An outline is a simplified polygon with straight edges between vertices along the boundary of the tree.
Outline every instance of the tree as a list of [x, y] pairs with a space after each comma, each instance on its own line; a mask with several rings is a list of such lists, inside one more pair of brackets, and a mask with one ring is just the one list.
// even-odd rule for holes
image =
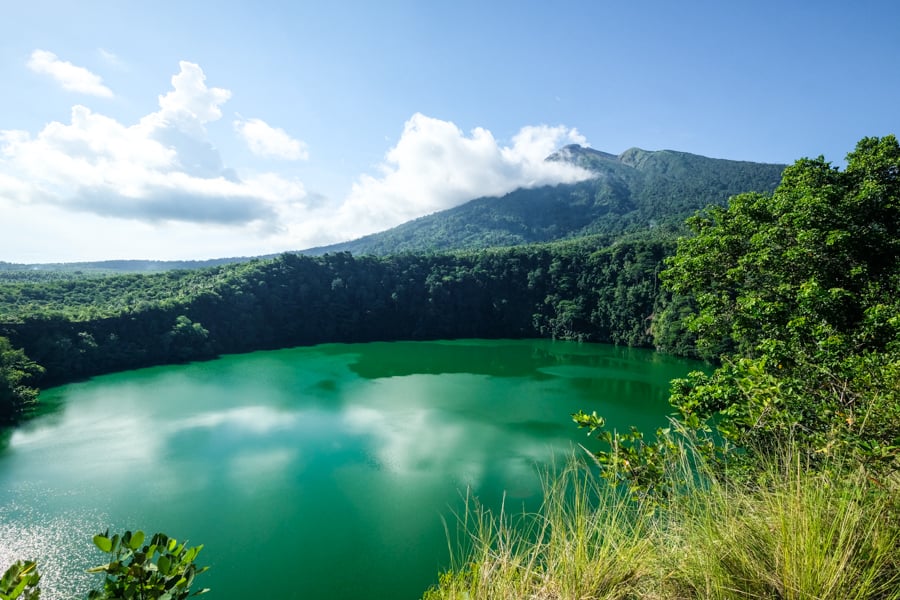
[[0, 337], [0, 425], [11, 423], [20, 418], [25, 411], [37, 402], [38, 390], [28, 385], [43, 372], [43, 368], [26, 356], [23, 350], [14, 348], [6, 337]]
[[[799, 160], [785, 170], [780, 186], [771, 194], [747, 193], [732, 198], [727, 208], [715, 207], [688, 220], [693, 236], [681, 239], [660, 278], [669, 291], [683, 300], [678, 310], [664, 311], [662, 318], [683, 318], [702, 355], [720, 365], [710, 376], [699, 372], [674, 382], [670, 401], [679, 411], [678, 427], [700, 441], [700, 446], [732, 467], [748, 468], [760, 456], [798, 447], [810, 465], [825, 464], [824, 458], [838, 455], [875, 472], [900, 469], [900, 290], [900, 146], [894, 136], [862, 139], [847, 157], [848, 167], [842, 171], [821, 158]], [[612, 448], [633, 448], [638, 453], [626, 458], [656, 457], [666, 452], [663, 441], [647, 442], [640, 436], [606, 434]], [[574, 416], [581, 427], [601, 428], [602, 420], [580, 413]], [[671, 332], [678, 327], [662, 322], [658, 330]]]
[[900, 248], [900, 150], [894, 136], [863, 139], [849, 155], [845, 172], [833, 167], [822, 159], [801, 159], [785, 170], [781, 184], [772, 195], [744, 194], [732, 198], [727, 208], [715, 208], [688, 221], [694, 235], [682, 239], [661, 278], [671, 291], [695, 298], [698, 307], [686, 322], [698, 335], [698, 345], [708, 359], [726, 355], [757, 356], [777, 354], [779, 359], [789, 360], [798, 350], [806, 354], [825, 343], [856, 352], [865, 349], [882, 350], [897, 330], [873, 332], [874, 319], [895, 304]]
[[675, 383], [672, 400], [682, 413], [706, 419], [717, 414], [719, 431], [734, 444], [763, 451], [791, 438], [810, 450], [810, 456], [825, 456], [847, 448], [866, 464], [897, 468], [900, 455], [900, 247], [900, 147], [895, 136], [861, 139], [843, 172], [820, 159], [802, 159], [784, 171], [782, 183], [771, 196], [756, 194], [735, 197], [728, 207], [690, 221], [696, 236], [682, 241], [661, 278], [674, 292], [694, 296], [698, 308], [687, 319], [707, 357], [717, 350], [723, 365], [710, 377], [698, 376]]
[[198, 322], [193, 322], [187, 317], [183, 315], [178, 315], [170, 331], [165, 334], [163, 343], [169, 355], [173, 356], [180, 361], [186, 361], [192, 358], [204, 358], [210, 356], [212, 352], [208, 339], [210, 333]]

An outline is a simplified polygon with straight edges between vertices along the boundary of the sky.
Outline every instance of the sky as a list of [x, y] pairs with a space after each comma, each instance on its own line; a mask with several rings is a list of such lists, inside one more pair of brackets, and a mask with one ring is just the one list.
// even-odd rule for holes
[[468, 0], [285, 2], [32, 0], [0, 3], [0, 262], [33, 263], [133, 259], [178, 260], [262, 255], [302, 249], [356, 238], [482, 196], [501, 195], [517, 188], [577, 181], [588, 175], [574, 167], [543, 160], [556, 149], [573, 142], [616, 154], [632, 147], [679, 150], [718, 158], [783, 163], [821, 155], [839, 167], [860, 138], [900, 133], [900, 2], [892, 0], [831, 1], [609, 0]]

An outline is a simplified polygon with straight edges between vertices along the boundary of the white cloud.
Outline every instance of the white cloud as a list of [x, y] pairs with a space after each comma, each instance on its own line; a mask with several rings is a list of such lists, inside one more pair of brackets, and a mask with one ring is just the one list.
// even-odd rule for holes
[[254, 154], [267, 158], [275, 158], [287, 160], [306, 160], [308, 156], [308, 151], [304, 143], [291, 137], [282, 129], [273, 127], [261, 119], [253, 118], [251, 119], [238, 119], [234, 121], [234, 128], [243, 139]]
[[344, 410], [343, 418], [349, 430], [354, 433], [372, 436], [374, 453], [380, 467], [387, 469], [398, 475], [410, 476], [453, 471], [456, 479], [477, 486], [483, 478], [486, 448], [471, 440], [484, 440], [491, 437], [492, 426], [457, 423], [453, 422], [438, 411], [422, 408], [409, 409], [404, 412], [402, 419], [376, 409], [364, 406], [353, 406]]
[[181, 61], [179, 73], [172, 77], [173, 89], [159, 98], [160, 109], [129, 126], [80, 105], [72, 107], [70, 123], [51, 122], [34, 136], [24, 131], [0, 131], [0, 197], [19, 203], [25, 198], [98, 215], [151, 222], [168, 221], [253, 227], [257, 233], [269, 233], [278, 226], [281, 209], [295, 206], [306, 195], [302, 183], [270, 172], [239, 178], [233, 170], [224, 167], [219, 153], [206, 137], [205, 125], [222, 117], [221, 106], [231, 95], [229, 90], [206, 87], [204, 72], [197, 65]]
[[101, 97], [113, 97], [113, 92], [102, 83], [102, 78], [87, 69], [59, 59], [54, 53], [44, 50], [36, 49], [31, 55], [27, 63], [28, 68], [36, 73], [48, 75], [54, 79], [66, 90]]
[[455, 124], [416, 113], [408, 120], [398, 143], [387, 153], [379, 176], [364, 175], [354, 185], [341, 210], [341, 223], [347, 230], [359, 235], [394, 226], [411, 219], [455, 206], [479, 196], [499, 196], [518, 188], [576, 182], [591, 177], [590, 172], [568, 163], [544, 159], [562, 145], [571, 143], [586, 144], [585, 138], [575, 129], [542, 125], [524, 127], [512, 140], [512, 146], [502, 146], [487, 129], [475, 128], [466, 136]]
[[158, 99], [160, 110], [144, 118], [146, 124], [157, 126], [174, 125], [193, 132], [202, 131], [205, 124], [220, 119], [222, 115], [220, 106], [230, 99], [231, 91], [220, 88], [207, 88], [206, 77], [199, 65], [185, 61], [179, 61], [179, 74], [174, 75], [171, 80], [173, 89]]

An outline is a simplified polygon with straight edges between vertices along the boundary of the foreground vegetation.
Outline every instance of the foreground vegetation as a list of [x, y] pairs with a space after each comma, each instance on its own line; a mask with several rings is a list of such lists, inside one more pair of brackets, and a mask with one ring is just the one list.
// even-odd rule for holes
[[[456, 523], [453, 568], [441, 574], [439, 584], [426, 592], [423, 600], [615, 599], [674, 600], [707, 599], [780, 599], [801, 600], [900, 599], [900, 480], [894, 476], [875, 486], [860, 469], [851, 469], [844, 477], [834, 478], [799, 461], [796, 448], [787, 447], [785, 453], [760, 465], [759, 482], [755, 486], [738, 485], [723, 476], [699, 454], [689, 450], [681, 461], [667, 463], [666, 475], [675, 491], [666, 503], [629, 499], [578, 461], [559, 473], [549, 473], [545, 479], [543, 508], [535, 514], [492, 513], [473, 502]], [[687, 441], [676, 436], [672, 443]]]
[[[199, 567], [194, 563], [203, 546], [191, 547], [161, 533], [154, 534], [148, 538], [143, 531], [128, 531], [110, 536], [108, 530], [93, 537], [95, 547], [108, 556], [109, 562], [87, 570], [91, 573], [103, 574], [102, 586], [87, 593], [87, 600], [182, 600], [209, 592], [207, 588], [191, 591], [196, 576], [205, 572], [209, 567]], [[18, 561], [7, 569], [0, 579], [0, 600], [38, 600], [41, 592], [39, 566], [33, 561]]]

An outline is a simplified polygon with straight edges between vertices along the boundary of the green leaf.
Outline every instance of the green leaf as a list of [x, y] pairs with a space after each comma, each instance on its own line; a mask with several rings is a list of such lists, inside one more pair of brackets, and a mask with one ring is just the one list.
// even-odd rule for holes
[[107, 537], [103, 535], [98, 535], [93, 536], [93, 541], [96, 546], [102, 551], [107, 553], [112, 551], [112, 541]]
[[130, 541], [129, 546], [132, 550], [137, 550], [144, 543], [145, 535], [143, 531], [137, 530], [132, 536]]
[[172, 564], [171, 559], [167, 555], [163, 555], [158, 558], [157, 564], [159, 571], [165, 576], [169, 575]]
[[29, 583], [29, 578], [23, 578], [15, 588], [11, 592], [9, 596], [9, 600], [15, 600], [25, 589]]

